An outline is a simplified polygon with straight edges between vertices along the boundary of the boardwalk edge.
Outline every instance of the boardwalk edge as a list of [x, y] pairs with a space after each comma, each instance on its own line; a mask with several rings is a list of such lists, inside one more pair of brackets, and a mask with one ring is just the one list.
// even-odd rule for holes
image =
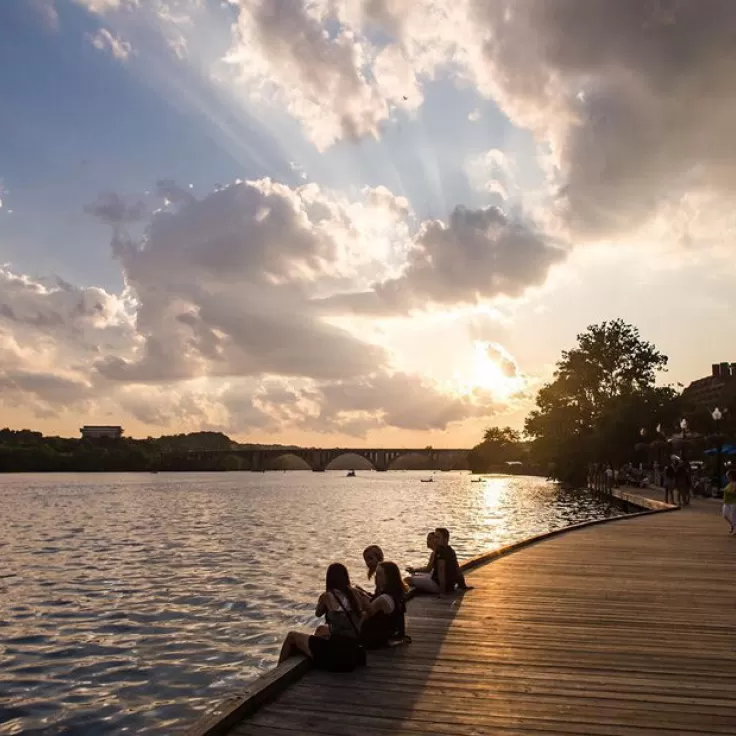
[[[183, 736], [222, 736], [235, 726], [297, 681], [310, 669], [311, 664], [308, 658], [302, 656], [293, 658], [260, 676], [241, 695], [230, 697], [208, 712], [192, 727], [183, 732]], [[612, 495], [619, 500], [642, 509], [637, 512], [586, 521], [541, 533], [482, 554], [462, 563], [460, 567], [465, 573], [525, 548], [565, 533], [611, 522], [627, 520], [664, 512], [679, 510], [679, 506], [674, 506], [623, 490], [615, 490]], [[409, 598], [413, 597], [411, 590]]]

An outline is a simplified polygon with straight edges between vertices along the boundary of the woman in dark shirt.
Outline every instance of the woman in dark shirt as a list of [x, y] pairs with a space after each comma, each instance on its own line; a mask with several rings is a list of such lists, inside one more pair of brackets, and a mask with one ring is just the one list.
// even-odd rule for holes
[[406, 640], [405, 625], [405, 600], [406, 588], [397, 565], [392, 562], [385, 561], [378, 565], [375, 573], [376, 581], [376, 594], [362, 614], [361, 625], [361, 641], [367, 649], [375, 649], [386, 645], [392, 641]]
[[364, 654], [359, 641], [361, 616], [363, 609], [359, 595], [351, 585], [347, 569], [341, 563], [333, 563], [327, 569], [325, 591], [320, 595], [315, 612], [316, 617], [325, 615], [327, 626], [319, 626], [314, 635], [293, 631], [288, 633], [281, 650], [279, 663], [300, 652], [311, 658], [317, 668], [335, 671], [349, 671], [361, 663], [361, 652]]

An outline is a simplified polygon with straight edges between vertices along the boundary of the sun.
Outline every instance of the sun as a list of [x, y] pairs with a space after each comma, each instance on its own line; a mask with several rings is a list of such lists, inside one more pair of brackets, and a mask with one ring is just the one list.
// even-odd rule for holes
[[[518, 372], [514, 358], [500, 345], [483, 341], [475, 341], [474, 346], [475, 363], [473, 376], [471, 380], [473, 386], [489, 391], [496, 397], [502, 399], [508, 398], [522, 389], [525, 382]], [[495, 357], [495, 359], [490, 356], [491, 352]]]

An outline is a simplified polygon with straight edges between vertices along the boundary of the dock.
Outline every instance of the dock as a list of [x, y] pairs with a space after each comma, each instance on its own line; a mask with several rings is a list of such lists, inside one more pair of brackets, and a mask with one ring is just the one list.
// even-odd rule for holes
[[[695, 500], [692, 505], [676, 512], [644, 514], [552, 535], [471, 570], [468, 579], [475, 589], [461, 596], [416, 598], [409, 603], [410, 645], [369, 653], [368, 666], [351, 674], [338, 675], [307, 669], [303, 661], [287, 663], [265, 677], [264, 683], [203, 721], [191, 734], [246, 736], [295, 736], [299, 734], [342, 736], [436, 736], [446, 734], [516, 736], [574, 734], [589, 736], [671, 736], [736, 733], [736, 537], [730, 537], [716, 500]], [[650, 508], [665, 509], [655, 501]]]

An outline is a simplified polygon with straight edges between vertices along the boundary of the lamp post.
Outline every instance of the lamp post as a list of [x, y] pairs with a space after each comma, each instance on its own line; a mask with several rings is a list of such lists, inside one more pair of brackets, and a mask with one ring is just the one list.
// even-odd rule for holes
[[641, 442], [642, 450], [642, 454], [644, 462], [640, 464], [639, 469], [642, 470], [643, 469], [643, 465], [647, 463], [649, 459], [648, 455], [647, 434], [647, 429], [643, 427], [640, 430]]
[[680, 422], [681, 433], [682, 441], [682, 461], [685, 462], [686, 460], [686, 447], [688, 427], [688, 422], [686, 418], [682, 418]]
[[722, 467], [722, 438], [720, 434], [720, 422], [723, 416], [721, 411], [717, 406], [713, 411], [711, 415], [714, 421], [715, 426], [717, 446], [716, 471], [716, 487], [719, 491], [721, 487]]

